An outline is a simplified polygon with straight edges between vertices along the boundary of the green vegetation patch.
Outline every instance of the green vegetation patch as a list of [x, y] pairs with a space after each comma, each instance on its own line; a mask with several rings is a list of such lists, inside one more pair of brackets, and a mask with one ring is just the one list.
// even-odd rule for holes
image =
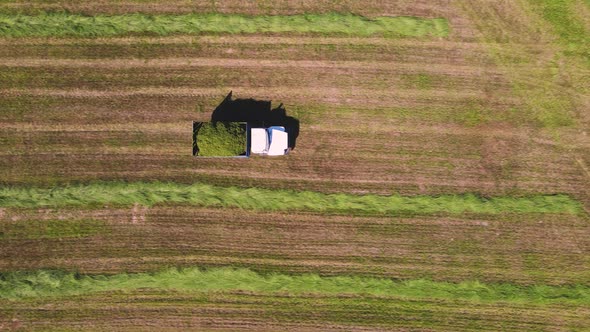
[[341, 14], [267, 15], [248, 16], [244, 15], [209, 14], [165, 15], [155, 15], [137, 14], [108, 16], [104, 15], [90, 16], [62, 13], [44, 13], [34, 16], [0, 14], [0, 37], [64, 37], [68, 36], [79, 37], [102, 37], [128, 35], [157, 35], [219, 33], [240, 34], [267, 33], [326, 34], [324, 35], [339, 34], [361, 36], [379, 35], [393, 37], [421, 37], [425, 36], [444, 37], [449, 34], [449, 24], [445, 18], [387, 17], [367, 18], [362, 16]]
[[[438, 77], [432, 77], [434, 76], [429, 74], [423, 73], [419, 74], [403, 74], [401, 77], [404, 83], [405, 87], [409, 88], [413, 88], [421, 90], [427, 90], [432, 88], [433, 80], [440, 80], [444, 79], [442, 76]], [[447, 80], [448, 82], [448, 77]]]
[[205, 270], [197, 268], [176, 269], [172, 268], [154, 273], [120, 274], [107, 276], [101, 275], [90, 276], [56, 271], [14, 272], [0, 274], [0, 298], [13, 299], [36, 297], [77, 295], [98, 292], [146, 288], [204, 292], [238, 290], [267, 293], [282, 293], [301, 294], [310, 293], [333, 294], [353, 294], [415, 298], [428, 298], [455, 299], [482, 302], [504, 301], [521, 303], [546, 304], [557, 302], [566, 302], [586, 305], [590, 305], [590, 287], [581, 285], [573, 286], [520, 286], [509, 284], [486, 284], [475, 281], [457, 283], [437, 282], [426, 280], [395, 281], [390, 279], [345, 276], [323, 277], [314, 274], [294, 275], [276, 274], [262, 275], [247, 269], [215, 268]]
[[119, 182], [104, 182], [49, 189], [13, 187], [0, 187], [0, 207], [21, 207], [26, 208], [47, 207], [116, 205], [129, 206], [140, 204], [148, 206], [159, 204], [189, 204], [214, 207], [229, 207], [256, 210], [298, 210], [322, 212], [394, 215], [399, 214], [466, 213], [561, 213], [576, 214], [584, 212], [579, 202], [565, 195], [540, 195], [524, 197], [501, 197], [483, 198], [472, 194], [462, 195], [422, 196], [404, 196], [396, 195], [386, 196], [372, 195], [328, 194], [306, 191], [275, 190], [252, 188], [221, 187], [198, 183], [190, 185], [176, 183], [146, 182], [127, 183]]
[[106, 232], [107, 228], [105, 222], [97, 220], [29, 220], [9, 222], [4, 222], [0, 223], [0, 240], [5, 239], [39, 239], [62, 238], [80, 238]]
[[212, 123], [196, 122], [193, 127], [193, 150], [195, 155], [205, 157], [226, 157], [237, 156], [246, 154], [246, 146], [247, 136], [245, 123], [233, 122], [220, 122]]
[[581, 55], [586, 61], [590, 61], [590, 34], [581, 18], [577, 16], [575, 9], [576, 0], [529, 0], [530, 3], [541, 11], [543, 17], [552, 27], [559, 38], [559, 40], [565, 47], [565, 53], [571, 55]]

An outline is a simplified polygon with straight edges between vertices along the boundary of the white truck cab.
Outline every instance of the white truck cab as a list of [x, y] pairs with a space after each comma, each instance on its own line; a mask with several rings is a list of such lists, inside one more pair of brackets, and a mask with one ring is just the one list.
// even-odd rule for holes
[[268, 128], [250, 128], [250, 137], [251, 141], [250, 146], [250, 153], [259, 155], [276, 156], [286, 155], [289, 151], [288, 142], [288, 134], [283, 126], [273, 126]]

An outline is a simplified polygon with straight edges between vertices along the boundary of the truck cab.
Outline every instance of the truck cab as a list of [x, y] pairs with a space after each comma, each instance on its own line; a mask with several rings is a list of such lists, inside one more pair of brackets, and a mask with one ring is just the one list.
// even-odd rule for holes
[[249, 153], [260, 155], [275, 156], [285, 155], [289, 153], [288, 141], [288, 134], [283, 126], [272, 126], [267, 128], [249, 128], [250, 132], [250, 144]]

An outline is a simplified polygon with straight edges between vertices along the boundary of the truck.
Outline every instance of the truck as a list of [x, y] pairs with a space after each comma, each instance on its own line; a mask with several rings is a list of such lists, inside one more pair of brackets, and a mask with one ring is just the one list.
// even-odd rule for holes
[[266, 127], [259, 124], [253, 124], [246, 122], [233, 122], [218, 121], [214, 122], [193, 122], [193, 155], [197, 157], [250, 157], [251, 155], [270, 156], [281, 156], [286, 155], [290, 152], [289, 143], [289, 135], [284, 126], [272, 126]]

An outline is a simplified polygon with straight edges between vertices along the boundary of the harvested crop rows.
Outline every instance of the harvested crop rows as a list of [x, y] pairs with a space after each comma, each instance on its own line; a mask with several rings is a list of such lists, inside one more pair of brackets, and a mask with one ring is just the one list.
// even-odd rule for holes
[[[588, 102], [590, 69], [579, 31], [588, 31], [547, 14], [553, 1], [397, 1], [393, 2], [321, 1], [116, 1], [103, 0], [91, 2], [0, 2], [0, 325], [0, 329], [175, 329], [420, 330], [581, 330], [590, 324], [586, 295], [590, 280], [590, 154]], [[4, 293], [9, 272], [57, 270], [95, 276], [160, 271], [168, 267], [209, 269], [239, 267], [268, 276], [317, 274], [318, 281], [340, 276], [415, 282], [429, 281], [453, 284], [477, 280], [483, 289], [502, 283], [519, 290], [528, 287], [580, 287], [581, 301], [558, 291], [543, 301], [470, 298], [444, 298], [309, 291], [301, 293], [235, 289], [184, 292], [178, 289], [146, 288], [63, 295], [55, 299], [23, 293], [10, 299]], [[351, 32], [312, 32], [265, 30], [185, 33], [98, 35], [94, 38], [51, 36], [7, 34], [6, 23], [21, 13], [23, 22], [40, 13], [58, 11], [89, 24], [84, 15], [124, 15], [123, 20], [145, 20], [162, 15], [220, 14], [226, 20], [309, 14], [353, 20], [363, 17], [404, 16], [448, 21], [448, 36], [401, 37], [393, 33], [368, 35]], [[256, 98], [284, 104], [288, 114], [300, 120], [301, 129], [295, 149], [284, 158], [196, 159], [191, 156], [192, 121], [206, 121], [230, 89], [236, 98]], [[503, 199], [521, 200], [529, 212], [453, 212], [452, 206], [434, 211], [372, 210], [355, 200], [370, 195], [425, 197], [471, 197], [463, 194], [476, 194], [482, 206]], [[216, 191], [218, 202], [236, 201], [253, 186], [278, 199], [259, 209], [239, 204], [204, 204], [170, 188], [194, 183], [232, 189]], [[340, 195], [333, 203], [354, 202], [349, 209], [289, 209], [308, 192]], [[123, 181], [154, 187], [135, 203], [99, 200]], [[588, 22], [588, 5], [582, 1], [562, 0], [573, 22]], [[530, 197], [563, 197], [564, 205], [534, 212]], [[78, 185], [99, 197], [91, 204], [63, 191]], [[28, 197], [18, 188], [32, 188]], [[169, 198], [152, 204], [158, 195]], [[294, 199], [284, 198], [291, 189]]]
[[210, 293], [205, 295], [145, 290], [133, 292], [109, 292], [101, 295], [77, 297], [61, 302], [58, 308], [50, 310], [34, 310], [38, 308], [51, 306], [51, 302], [45, 299], [11, 304], [7, 312], [25, 312], [29, 314], [4, 325], [36, 330], [43, 330], [56, 325], [46, 323], [59, 317], [60, 328], [79, 329], [96, 329], [157, 330], [168, 331], [198, 327], [205, 329], [237, 330], [284, 329], [301, 329], [313, 331], [338, 330], [380, 331], [409, 328], [420, 330], [432, 329], [465, 331], [476, 330], [482, 331], [511, 330], [534, 330], [540, 327], [558, 330], [565, 325], [575, 329], [583, 329], [587, 324], [588, 310], [584, 309], [575, 313], [559, 305], [533, 307], [520, 304], [474, 304], [468, 301], [446, 300], [409, 300], [404, 298], [386, 297], [366, 298], [368, 297], [301, 295], [271, 296], [249, 292]]
[[[173, 58], [161, 58], [157, 51], [159, 39], [128, 39], [129, 45], [118, 45], [116, 54], [105, 54], [106, 59], [67, 59], [68, 50], [49, 58], [40, 58], [41, 50], [54, 49], [53, 45], [22, 50], [17, 41], [9, 41], [5, 55], [27, 52], [26, 58], [7, 57], [1, 81], [12, 88], [0, 92], [9, 109], [3, 125], [7, 142], [3, 168], [18, 163], [22, 177], [2, 177], [4, 183], [39, 182], [96, 179], [165, 179], [189, 181], [215, 175], [221, 183], [240, 183], [244, 176], [263, 181], [267, 169], [287, 170], [288, 174], [274, 174], [278, 187], [293, 187], [299, 184], [282, 178], [312, 179], [312, 189], [339, 191], [332, 178], [353, 179], [365, 190], [380, 192], [394, 188], [410, 193], [436, 193], [441, 191], [436, 184], [445, 183], [445, 190], [503, 194], [510, 188], [525, 192], [564, 192], [575, 194], [585, 191], [576, 186], [586, 177], [574, 160], [564, 156], [561, 148], [545, 144], [531, 144], [532, 129], [512, 130], [515, 124], [535, 122], [524, 112], [518, 112], [520, 101], [511, 94], [510, 83], [482, 50], [471, 43], [453, 43], [460, 51], [442, 43], [430, 43], [427, 55], [421, 43], [410, 44], [405, 40], [370, 40], [364, 47], [327, 44], [335, 50], [313, 50], [301, 40], [308, 38], [312, 46], [319, 38], [299, 37], [296, 44], [283, 37], [278, 45], [270, 37], [265, 44], [253, 44], [247, 36], [231, 40], [224, 38], [202, 42], [197, 38], [184, 41], [208, 45], [205, 52], [182, 43]], [[186, 139], [191, 120], [203, 120], [230, 88], [243, 97], [267, 98], [286, 103], [288, 110], [308, 124], [299, 139], [301, 143], [289, 160], [256, 160], [247, 164], [199, 162], [185, 159], [191, 141]], [[44, 129], [56, 125], [77, 138], [60, 145], [59, 133], [43, 133]], [[99, 44], [75, 46], [78, 52], [94, 54]], [[90, 165], [95, 157], [120, 166], [106, 171], [100, 163]], [[119, 60], [113, 57], [133, 57], [145, 51], [149, 58], [142, 60]], [[109, 136], [100, 147], [91, 143], [96, 135]], [[546, 177], [546, 168], [555, 168], [560, 181]], [[271, 54], [275, 58], [283, 54], [297, 59], [263, 60]], [[488, 132], [470, 128], [490, 122]], [[40, 180], [37, 167], [40, 162], [47, 165]], [[24, 141], [31, 141], [27, 149], [14, 149]], [[54, 176], [70, 168], [71, 177]], [[218, 49], [223, 47], [228, 53], [221, 58]], [[372, 57], [382, 57], [383, 61], [367, 62]], [[440, 173], [447, 174], [449, 185], [441, 178]], [[151, 124], [151, 128], [136, 128], [143, 123]], [[420, 65], [425, 61], [435, 63], [427, 67]], [[54, 136], [52, 141], [37, 135]], [[449, 63], [440, 61], [450, 55]], [[365, 173], [356, 167], [368, 167]], [[371, 160], [359, 164], [358, 159]]]
[[[590, 277], [586, 268], [590, 263], [587, 253], [590, 243], [586, 235], [588, 219], [580, 215], [548, 214], [542, 217], [514, 214], [487, 215], [477, 214], [460, 216], [450, 215], [403, 217], [374, 217], [283, 213], [247, 212], [243, 210], [178, 207], [146, 207], [136, 206], [128, 209], [58, 211], [48, 209], [26, 214], [15, 211], [6, 211], [2, 222], [6, 224], [2, 246], [6, 250], [0, 258], [1, 270], [16, 270], [19, 266], [31, 270], [40, 268], [75, 269], [88, 273], [109, 273], [146, 271], [169, 264], [183, 266], [218, 266], [228, 264], [250, 267], [263, 271], [313, 272], [328, 275], [351, 273], [401, 279], [423, 278], [452, 281], [475, 279], [497, 282], [508, 280], [522, 284], [572, 284], [584, 282]], [[94, 235], [29, 239], [22, 234], [9, 237], [10, 230], [34, 221], [60, 220], [95, 220], [101, 227]], [[29, 259], [25, 262], [12, 254], [19, 248]]]

